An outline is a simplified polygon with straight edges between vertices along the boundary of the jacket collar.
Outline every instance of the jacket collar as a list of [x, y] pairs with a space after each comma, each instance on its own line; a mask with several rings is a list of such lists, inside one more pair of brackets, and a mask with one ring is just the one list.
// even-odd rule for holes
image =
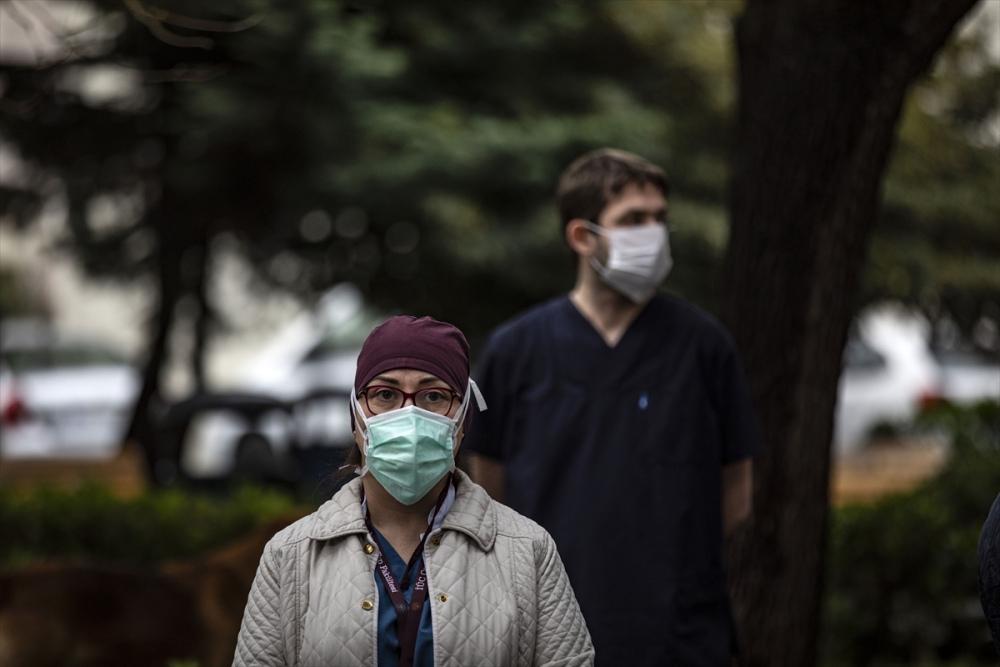
[[[454, 474], [456, 489], [455, 502], [445, 519], [441, 529], [462, 532], [473, 538], [483, 550], [488, 551], [494, 546], [497, 530], [497, 510], [487, 493], [459, 469]], [[313, 524], [309, 532], [309, 537], [318, 540], [330, 540], [357, 533], [366, 534], [367, 530], [361, 508], [361, 478], [354, 478], [317, 510]]]

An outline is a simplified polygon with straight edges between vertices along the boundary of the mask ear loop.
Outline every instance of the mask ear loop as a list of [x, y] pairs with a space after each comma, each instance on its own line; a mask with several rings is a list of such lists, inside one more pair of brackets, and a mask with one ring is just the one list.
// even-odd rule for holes
[[470, 397], [474, 396], [481, 412], [487, 409], [486, 403], [479, 389], [474, 380], [470, 377], [467, 386], [467, 390], [459, 410], [454, 419], [456, 426], [454, 433], [453, 452], [457, 452], [459, 444], [459, 424], [463, 422], [471, 403]]
[[369, 472], [367, 461], [369, 442], [369, 437], [367, 421], [363, 418], [363, 413], [357, 400], [357, 396], [352, 391], [352, 399], [350, 404], [350, 408], [355, 419], [356, 428], [360, 428], [363, 423], [365, 427], [362, 433], [363, 440], [362, 449], [366, 465], [356, 467], [355, 471], [361, 478]]
[[[609, 269], [598, 261], [595, 256], [591, 255], [589, 262], [593, 269], [602, 277], [607, 277]], [[585, 221], [585, 225], [588, 230], [602, 237], [610, 239], [611, 236], [607, 230], [589, 221]]]
[[470, 378], [469, 381], [469, 385], [476, 399], [478, 407], [481, 412], [488, 409], [485, 401], [478, 386], [475, 381]]

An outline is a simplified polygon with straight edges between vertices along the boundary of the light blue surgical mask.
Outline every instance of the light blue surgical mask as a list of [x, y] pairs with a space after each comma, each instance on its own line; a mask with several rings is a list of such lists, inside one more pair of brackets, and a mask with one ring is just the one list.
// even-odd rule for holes
[[610, 247], [607, 261], [604, 266], [594, 257], [589, 258], [591, 265], [608, 285], [635, 303], [642, 303], [650, 297], [669, 272], [673, 264], [671, 256], [667, 229], [664, 223], [649, 224], [608, 230], [588, 222], [586, 227], [591, 231], [607, 238]]
[[455, 469], [455, 457], [459, 444], [459, 429], [468, 408], [470, 394], [475, 394], [481, 410], [485, 410], [486, 406], [474, 382], [470, 379], [469, 388], [454, 419], [425, 410], [412, 405], [378, 415], [366, 418], [355, 395], [351, 405], [356, 420], [365, 426], [363, 430], [363, 449], [366, 459], [364, 467], [359, 470], [361, 476], [370, 471], [387, 492], [404, 505], [412, 505], [422, 498], [447, 474]]

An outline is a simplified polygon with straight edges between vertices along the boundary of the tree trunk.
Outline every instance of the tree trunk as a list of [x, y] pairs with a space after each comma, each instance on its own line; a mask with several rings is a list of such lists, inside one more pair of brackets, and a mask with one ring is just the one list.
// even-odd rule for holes
[[158, 397], [161, 371], [166, 360], [169, 336], [174, 320], [175, 307], [183, 292], [180, 268], [184, 246], [165, 222], [171, 216], [162, 208], [151, 215], [156, 216], [155, 226], [159, 237], [158, 254], [159, 301], [155, 318], [155, 327], [144, 369], [142, 386], [134, 408], [125, 440], [137, 443], [144, 454], [147, 476], [151, 483], [156, 483], [155, 466], [160, 457], [156, 427], [150, 409], [154, 401]]
[[976, 0], [749, 0], [737, 27], [740, 102], [731, 188], [732, 229], [725, 268], [721, 315], [735, 337], [743, 358], [767, 450], [755, 467], [754, 517], [730, 539], [728, 557], [734, 608], [741, 629], [744, 664], [750, 667], [800, 667], [815, 663], [823, 581], [831, 437], [842, 351], [857, 297], [860, 271], [879, 202], [879, 185], [909, 83], [925, 70], [955, 25]]
[[214, 315], [210, 302], [208, 293], [209, 287], [209, 277], [211, 258], [210, 245], [207, 239], [188, 251], [196, 250], [199, 261], [196, 275], [192, 277], [193, 283], [191, 290], [197, 302], [198, 308], [194, 325], [194, 343], [191, 361], [196, 395], [206, 392], [205, 365], [208, 339]]

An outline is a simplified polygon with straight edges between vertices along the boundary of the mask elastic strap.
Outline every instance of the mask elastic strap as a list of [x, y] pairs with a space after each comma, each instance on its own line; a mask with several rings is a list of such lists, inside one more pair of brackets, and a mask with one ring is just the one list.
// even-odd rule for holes
[[471, 401], [473, 395], [481, 412], [487, 409], [486, 403], [479, 389], [474, 380], [470, 377], [467, 385], [467, 390], [463, 399], [462, 404], [454, 419], [456, 426], [454, 434], [453, 450], [457, 450], [459, 445], [458, 434], [458, 426], [464, 419], [468, 412]]
[[597, 260], [595, 256], [591, 256], [589, 261], [591, 265], [597, 273], [603, 277], [607, 277], [608, 273], [608, 268], [603, 265]]
[[478, 407], [480, 411], [485, 411], [488, 409], [485, 401], [478, 386], [475, 381], [470, 378], [469, 383], [472, 392], [476, 399]]
[[[602, 236], [606, 238], [610, 238], [610, 233], [605, 229], [589, 221], [585, 221], [585, 225], [587, 229], [594, 233]], [[603, 277], [607, 277], [608, 269], [598, 261], [595, 256], [591, 255], [589, 262], [596, 272]]]
[[475, 381], [470, 378], [467, 387], [466, 395], [463, 399], [462, 404], [454, 419], [456, 424], [468, 414], [469, 405], [471, 404], [470, 395], [475, 397], [477, 405], [481, 411], [487, 410], [486, 403]]
[[[367, 421], [363, 418], [363, 413], [357, 400], [357, 396], [352, 392], [352, 396], [350, 408], [358, 428], [360, 429], [360, 425], [364, 424], [365, 428], [362, 432], [363, 442], [363, 453], [367, 462], [369, 437]], [[361, 477], [368, 473], [369, 469], [367, 465], [362, 466], [356, 466], [355, 471]]]

